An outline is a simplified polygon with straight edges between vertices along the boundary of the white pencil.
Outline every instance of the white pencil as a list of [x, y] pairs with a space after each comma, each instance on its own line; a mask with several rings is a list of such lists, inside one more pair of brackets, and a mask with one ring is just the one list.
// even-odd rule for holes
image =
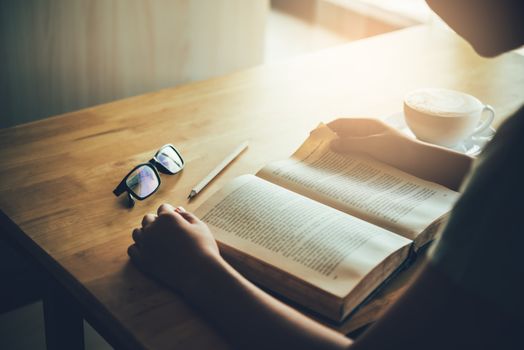
[[192, 189], [188, 197], [189, 201], [193, 198], [226, 167], [245, 150], [248, 146], [248, 141], [246, 141], [241, 144], [219, 164], [202, 180]]

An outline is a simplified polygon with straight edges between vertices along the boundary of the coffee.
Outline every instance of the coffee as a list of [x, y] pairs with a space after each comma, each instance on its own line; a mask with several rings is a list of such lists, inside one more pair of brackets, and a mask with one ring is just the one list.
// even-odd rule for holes
[[[448, 147], [452, 147], [470, 136], [480, 133], [490, 126], [494, 118], [494, 110], [489, 106], [484, 104], [473, 96], [458, 91], [443, 89], [430, 88], [416, 90], [406, 95], [404, 101], [404, 113], [407, 125], [420, 140]], [[489, 112], [489, 116], [481, 122], [485, 112]]]

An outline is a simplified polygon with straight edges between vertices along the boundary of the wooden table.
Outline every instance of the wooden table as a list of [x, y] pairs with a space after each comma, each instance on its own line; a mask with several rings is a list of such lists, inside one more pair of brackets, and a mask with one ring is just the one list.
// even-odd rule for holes
[[[524, 58], [511, 53], [491, 60], [480, 58], [461, 40], [451, 33], [424, 27], [415, 27], [297, 58], [280, 64], [265, 66], [202, 82], [143, 95], [0, 131], [0, 188], [1, 232], [43, 267], [56, 282], [47, 299], [46, 318], [83, 315], [116, 347], [139, 348], [228, 348], [227, 344], [216, 331], [179, 297], [145, 277], [130, 264], [126, 251], [131, 242], [131, 229], [139, 225], [142, 216], [166, 201], [193, 210], [228, 180], [245, 173], [254, 173], [269, 161], [288, 156], [320, 121], [328, 121], [341, 116], [380, 116], [400, 110], [403, 95], [411, 89], [428, 86], [440, 86], [470, 92], [498, 110], [497, 124], [524, 102]], [[188, 166], [177, 176], [162, 176], [162, 186], [154, 196], [130, 209], [126, 209], [124, 197], [117, 199], [112, 194], [113, 188], [134, 165], [148, 160], [158, 147], [166, 143], [174, 143], [185, 157]], [[191, 188], [235, 146], [245, 139], [251, 140], [249, 150], [189, 205], [186, 198]], [[347, 330], [352, 329], [367, 316], [360, 314], [347, 324]], [[78, 323], [67, 322], [66, 326], [75, 334]], [[51, 343], [67, 341], [59, 337], [50, 339]]]

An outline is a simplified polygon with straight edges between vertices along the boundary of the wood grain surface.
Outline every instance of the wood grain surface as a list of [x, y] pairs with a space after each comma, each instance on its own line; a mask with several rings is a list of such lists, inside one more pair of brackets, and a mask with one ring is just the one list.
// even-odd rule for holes
[[[497, 124], [524, 102], [524, 57], [509, 53], [495, 59], [481, 59], [461, 40], [451, 33], [425, 27], [414, 27], [301, 57], [281, 64], [261, 67], [202, 82], [139, 96], [12, 128], [0, 130], [0, 185], [1, 233], [15, 239], [66, 287], [81, 303], [92, 319], [96, 319], [102, 334], [112, 334], [129, 347], [164, 349], [185, 348], [227, 348], [228, 344], [193, 308], [176, 295], [143, 275], [130, 264], [126, 251], [131, 242], [131, 229], [139, 225], [143, 215], [154, 211], [164, 201], [193, 210], [227, 181], [241, 174], [254, 173], [269, 161], [289, 156], [319, 122], [343, 116], [380, 116], [401, 110], [403, 95], [411, 89], [430, 86], [452, 88], [474, 94], [497, 110]], [[155, 195], [131, 209], [126, 208], [124, 198], [115, 198], [111, 191], [134, 165], [148, 160], [157, 149], [165, 143], [174, 143], [185, 157], [186, 167], [181, 174], [171, 176], [161, 175], [162, 185]], [[251, 146], [190, 204], [186, 199], [191, 188], [200, 180], [237, 145], [248, 138]], [[376, 308], [371, 307], [344, 325], [346, 331], [363, 324]], [[386, 303], [402, 288], [394, 285], [375, 304]]]

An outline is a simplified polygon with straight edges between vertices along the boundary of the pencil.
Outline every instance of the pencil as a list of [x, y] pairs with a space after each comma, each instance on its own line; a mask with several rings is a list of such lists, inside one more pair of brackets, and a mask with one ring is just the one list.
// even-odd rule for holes
[[192, 189], [188, 197], [189, 201], [193, 198], [215, 178], [222, 170], [226, 167], [236, 158], [248, 147], [248, 141], [245, 141], [234, 149], [231, 154], [230, 154], [219, 164], [203, 179], [194, 187]]

